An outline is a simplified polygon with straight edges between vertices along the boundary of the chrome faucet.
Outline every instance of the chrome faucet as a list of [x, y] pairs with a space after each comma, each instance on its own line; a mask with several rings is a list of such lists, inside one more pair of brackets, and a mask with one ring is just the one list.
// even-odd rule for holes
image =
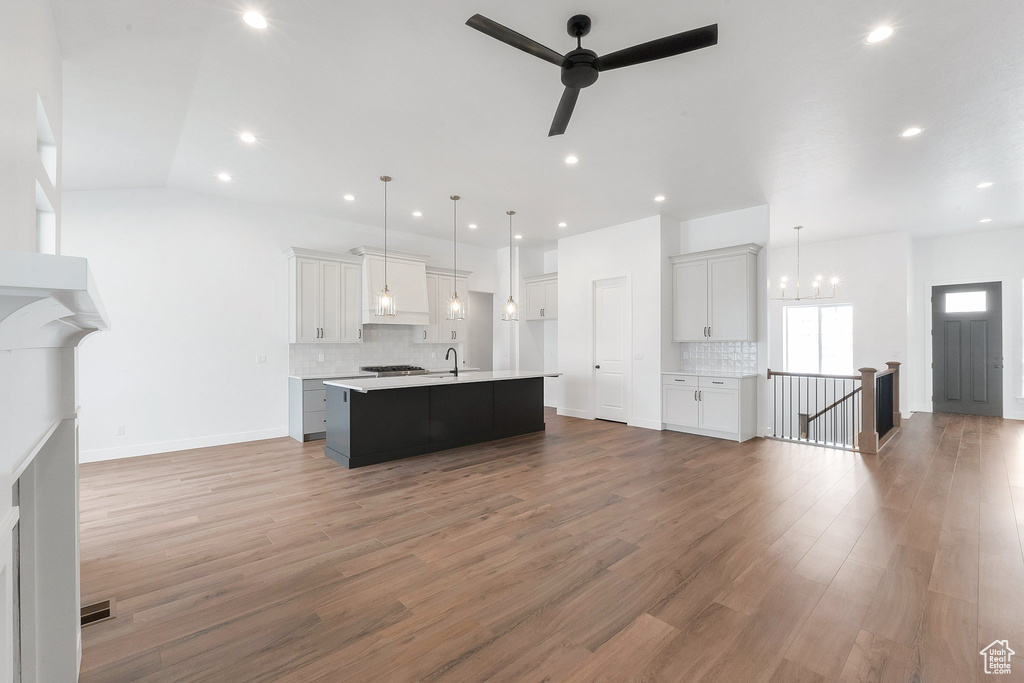
[[458, 360], [458, 353], [456, 349], [451, 347], [447, 350], [445, 357], [445, 361], [449, 360], [449, 355], [453, 353], [455, 354], [454, 365], [454, 369], [450, 371], [457, 378], [459, 373]]

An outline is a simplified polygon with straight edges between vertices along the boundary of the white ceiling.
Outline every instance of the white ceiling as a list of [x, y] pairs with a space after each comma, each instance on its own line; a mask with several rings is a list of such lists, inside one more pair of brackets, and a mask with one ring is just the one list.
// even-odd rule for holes
[[[737, 0], [627, 3], [610, 0], [529, 2], [388, 0], [384, 2], [317, 0], [174, 0], [52, 0], [65, 60], [64, 183], [65, 190], [173, 186], [374, 224], [381, 222], [380, 174], [389, 173], [393, 226], [443, 237], [451, 230], [450, 193], [461, 194], [460, 221], [481, 226], [461, 236], [480, 245], [499, 246], [507, 240], [505, 209], [513, 208], [526, 245], [542, 246], [555, 238], [659, 213], [688, 219], [770, 202], [774, 235], [788, 240], [792, 224], [805, 224], [808, 239], [905, 230], [917, 236], [1024, 226], [1024, 4], [1016, 0], [861, 0], [850, 2]], [[566, 136], [545, 136], [561, 91], [558, 68], [468, 28], [464, 21], [477, 11], [564, 53], [575, 46], [564, 30], [567, 17], [582, 10], [594, 19], [584, 46], [602, 54], [660, 36], [718, 22], [720, 45], [694, 53], [605, 73], [595, 85], [582, 92]], [[897, 34], [881, 45], [864, 45], [864, 34], [883, 22], [897, 26]], [[267, 31], [254, 31], [239, 19], [244, 9], [259, 9], [271, 22]], [[926, 129], [917, 138], [901, 139], [899, 133], [912, 124]], [[262, 138], [254, 148], [238, 141], [243, 129]], [[569, 152], [581, 158], [576, 168], [562, 163]], [[215, 179], [222, 169], [236, 176], [230, 184]], [[974, 186], [985, 179], [997, 184], [984, 191]]]

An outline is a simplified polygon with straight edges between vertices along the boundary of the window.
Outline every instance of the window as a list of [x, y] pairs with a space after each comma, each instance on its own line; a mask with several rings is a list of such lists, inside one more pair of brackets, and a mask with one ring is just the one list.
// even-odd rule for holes
[[945, 295], [945, 313], [951, 313], [985, 312], [987, 309], [987, 291], [968, 291], [966, 292], [947, 292]]
[[785, 372], [821, 374], [853, 374], [852, 333], [852, 305], [825, 305], [785, 307], [784, 312], [784, 342]]

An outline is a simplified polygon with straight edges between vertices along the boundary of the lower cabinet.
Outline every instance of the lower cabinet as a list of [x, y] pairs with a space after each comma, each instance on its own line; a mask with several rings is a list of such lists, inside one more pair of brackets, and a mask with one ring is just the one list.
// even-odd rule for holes
[[663, 425], [664, 429], [742, 441], [756, 437], [757, 411], [756, 399], [757, 389], [757, 377], [725, 377], [667, 374], [663, 376], [662, 402], [663, 412]]

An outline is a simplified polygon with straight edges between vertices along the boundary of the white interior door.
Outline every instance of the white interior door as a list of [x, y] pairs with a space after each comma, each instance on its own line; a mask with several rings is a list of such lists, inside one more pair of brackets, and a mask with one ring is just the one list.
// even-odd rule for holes
[[707, 339], [708, 313], [708, 261], [698, 261], [676, 264], [673, 269], [673, 341], [701, 341]]
[[596, 391], [595, 418], [625, 422], [628, 418], [628, 397], [630, 389], [630, 340], [627, 319], [628, 289], [625, 277], [595, 282], [595, 313], [594, 324], [595, 346], [595, 379]]
[[710, 338], [714, 340], [746, 340], [750, 334], [747, 328], [748, 314], [748, 298], [749, 285], [747, 278], [747, 262], [745, 256], [739, 255], [709, 260], [708, 267], [710, 288], [708, 321]]

